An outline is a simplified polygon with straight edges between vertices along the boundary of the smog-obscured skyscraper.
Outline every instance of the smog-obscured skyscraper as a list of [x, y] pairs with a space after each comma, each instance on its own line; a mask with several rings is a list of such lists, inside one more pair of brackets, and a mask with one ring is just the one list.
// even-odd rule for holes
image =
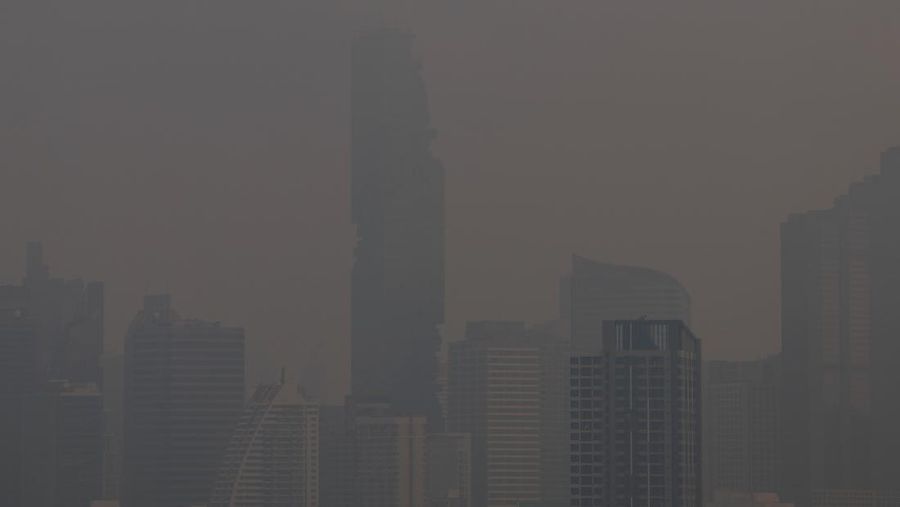
[[305, 398], [298, 386], [282, 384], [264, 385], [257, 388], [236, 428], [225, 453], [209, 507], [316, 507], [320, 506], [319, 483], [319, 405]]
[[352, 279], [352, 391], [355, 396], [387, 396], [397, 410], [426, 415], [439, 422], [440, 410], [436, 394], [437, 357], [444, 306], [444, 168], [431, 152], [431, 143], [435, 136], [429, 117], [426, 90], [418, 60], [413, 55], [413, 36], [398, 30], [378, 30], [356, 37], [352, 54], [352, 219], [358, 233]]
[[897, 310], [900, 299], [900, 217], [900, 147], [883, 154], [880, 173], [855, 184], [828, 209], [792, 215], [781, 227], [783, 396], [782, 400], [783, 498], [806, 507], [814, 498], [835, 496], [827, 491], [837, 490], [862, 492], [857, 494], [893, 495], [900, 487], [900, 399], [895, 391], [900, 383], [900, 314]]
[[124, 388], [124, 408], [123, 507], [177, 507], [207, 503], [223, 453], [243, 409], [244, 393], [244, 334], [242, 329], [226, 327], [221, 324], [180, 318], [171, 307], [169, 296], [147, 296], [142, 310], [132, 322], [125, 343]]
[[571, 506], [619, 506], [656, 505], [695, 507], [702, 505], [700, 376], [701, 372], [700, 342], [681, 321], [608, 321], [604, 326], [603, 353], [572, 356], [571, 361]]

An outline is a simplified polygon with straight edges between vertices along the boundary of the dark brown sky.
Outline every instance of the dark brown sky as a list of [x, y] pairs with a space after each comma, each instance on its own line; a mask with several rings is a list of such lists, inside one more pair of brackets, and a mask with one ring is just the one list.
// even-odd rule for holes
[[[642, 1], [415, 1], [404, 16], [417, 32], [439, 138], [436, 150], [448, 168], [448, 333], [455, 337], [466, 319], [544, 319], [554, 315], [556, 282], [573, 251], [601, 260], [651, 266], [673, 273], [690, 289], [695, 303], [694, 325], [709, 357], [748, 357], [778, 348], [778, 225], [787, 213], [826, 205], [851, 182], [872, 170], [882, 149], [900, 142], [900, 3], [893, 0]], [[331, 397], [346, 386], [348, 296], [352, 238], [347, 204], [348, 41], [355, 28], [372, 20], [350, 0], [230, 0], [127, 2], [116, 0], [5, 0], [0, 7], [0, 231], [0, 275], [9, 282], [19, 279], [25, 240], [42, 238], [55, 272], [107, 280], [109, 340], [119, 341], [144, 292], [170, 291], [184, 314], [246, 326], [254, 380], [273, 376], [280, 365], [306, 367], [332, 384]]]

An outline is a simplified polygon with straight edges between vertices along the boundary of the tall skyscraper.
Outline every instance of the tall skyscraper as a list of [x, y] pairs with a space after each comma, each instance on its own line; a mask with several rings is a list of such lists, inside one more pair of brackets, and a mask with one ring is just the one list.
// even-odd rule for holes
[[718, 492], [745, 493], [776, 492], [779, 486], [780, 456], [778, 439], [780, 368], [780, 357], [774, 356], [763, 359], [750, 361], [707, 361], [703, 366], [704, 455], [706, 488], [711, 499]]
[[430, 123], [426, 91], [419, 64], [412, 51], [413, 39], [410, 34], [396, 30], [380, 30], [361, 35], [354, 41], [352, 59], [352, 219], [358, 233], [352, 279], [352, 389], [354, 396], [386, 396], [396, 409], [407, 413], [428, 415], [432, 423], [440, 423], [440, 410], [436, 393], [437, 358], [444, 307], [444, 169], [430, 151], [435, 132]]
[[125, 340], [124, 391], [124, 458], [123, 507], [182, 507], [186, 505], [205, 504], [209, 499], [216, 473], [226, 446], [243, 409], [244, 393], [244, 334], [242, 329], [226, 327], [218, 323], [181, 319], [171, 307], [169, 296], [147, 296], [144, 301], [144, 307], [133, 320]]
[[92, 501], [101, 496], [103, 465], [103, 413], [102, 396], [95, 384], [74, 384], [66, 382], [55, 382], [44, 386], [43, 391], [30, 395], [26, 401], [25, 422], [22, 442], [23, 454], [23, 493], [21, 505], [31, 507], [89, 507]]
[[564, 320], [570, 320], [573, 347], [582, 350], [595, 349], [602, 341], [603, 321], [638, 319], [643, 318], [661, 320], [681, 320], [690, 326], [690, 296], [686, 289], [671, 275], [646, 268], [615, 265], [597, 262], [575, 255], [573, 259], [572, 273], [561, 280], [561, 308]]
[[701, 370], [700, 342], [681, 321], [608, 321], [604, 326], [604, 352], [571, 357], [571, 506], [615, 505], [619, 506], [656, 505], [695, 507], [702, 505], [700, 376]]
[[793, 215], [782, 225], [782, 327], [783, 391], [782, 403], [783, 497], [804, 507], [810, 505], [813, 497], [835, 497], [825, 490], [866, 491], [888, 496], [900, 482], [900, 403], [895, 387], [900, 384], [900, 313], [895, 310], [900, 297], [900, 160], [900, 148], [894, 148], [883, 154], [880, 173], [855, 184], [828, 209]]
[[224, 457], [209, 507], [316, 507], [320, 506], [319, 489], [319, 405], [305, 398], [298, 387], [283, 382], [279, 384], [265, 385], [257, 388], [234, 432]]
[[473, 506], [505, 506], [542, 501], [542, 386], [542, 362], [540, 346], [527, 338], [525, 324], [520, 322], [474, 322], [467, 325], [466, 340], [451, 344], [449, 358], [448, 430], [453, 432], [470, 434], [472, 439]]

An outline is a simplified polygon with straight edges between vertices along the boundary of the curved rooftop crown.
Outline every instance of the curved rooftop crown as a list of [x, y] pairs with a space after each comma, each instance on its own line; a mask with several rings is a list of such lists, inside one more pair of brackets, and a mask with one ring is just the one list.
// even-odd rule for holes
[[640, 285], [649, 285], [668, 286], [683, 293], [683, 296], [689, 299], [690, 295], [686, 288], [673, 276], [667, 273], [644, 267], [627, 266], [601, 262], [577, 255], [573, 255], [572, 261], [573, 271], [573, 276], [578, 277], [602, 278], [605, 282], [610, 284], [614, 287], [619, 284], [622, 288]]

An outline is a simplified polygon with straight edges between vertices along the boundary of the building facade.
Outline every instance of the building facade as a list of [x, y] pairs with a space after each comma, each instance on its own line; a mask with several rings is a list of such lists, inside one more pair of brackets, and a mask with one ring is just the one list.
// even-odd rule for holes
[[772, 356], [764, 359], [749, 361], [709, 361], [704, 364], [703, 406], [704, 410], [704, 454], [707, 474], [705, 480], [708, 498], [712, 498], [716, 491], [739, 493], [776, 492], [780, 486], [779, 475], [781, 467], [778, 436], [780, 405], [780, 357]]
[[225, 453], [209, 507], [319, 507], [319, 405], [306, 399], [296, 386], [282, 384], [258, 386], [237, 426]]
[[438, 353], [441, 339], [439, 329], [444, 319], [444, 169], [430, 151], [434, 136], [429, 117], [426, 92], [419, 64], [413, 55], [411, 34], [395, 30], [380, 30], [361, 35], [354, 41], [352, 61], [352, 147], [351, 178], [352, 218], [357, 235], [352, 276], [351, 371], [353, 395], [359, 397], [387, 397], [396, 409], [411, 415], [426, 415], [439, 427], [441, 414], [437, 396]]
[[880, 173], [855, 184], [828, 209], [791, 215], [781, 227], [782, 321], [782, 348], [783, 370], [781, 447], [783, 451], [782, 497], [803, 507], [810, 505], [814, 491], [837, 490], [875, 492], [878, 497], [891, 497], [900, 482], [900, 400], [895, 394], [900, 375], [896, 357], [900, 357], [900, 313], [895, 310], [900, 297], [900, 239], [896, 232], [900, 226], [900, 147], [883, 153]]
[[527, 338], [524, 322], [472, 322], [467, 327], [466, 340], [451, 344], [449, 355], [448, 429], [453, 432], [470, 434], [472, 439], [473, 504], [477, 507], [501, 507], [541, 501], [543, 484], [542, 467], [542, 359], [540, 346]]
[[207, 503], [224, 451], [243, 409], [244, 393], [244, 334], [242, 329], [226, 327], [218, 323], [181, 319], [171, 307], [169, 296], [146, 296], [143, 309], [133, 320], [125, 341], [124, 388], [124, 444], [122, 498], [124, 507], [176, 507]]
[[42, 391], [31, 394], [26, 401], [24, 430], [22, 441], [24, 451], [22, 505], [32, 507], [89, 507], [91, 502], [102, 495], [103, 453], [103, 404], [102, 395], [95, 384], [74, 384], [66, 382], [56, 382], [43, 386]]
[[681, 321], [638, 321], [608, 321], [604, 326], [604, 351], [598, 354], [576, 355], [571, 358], [571, 424], [570, 465], [571, 477], [570, 506], [609, 506], [658, 505], [699, 507], [702, 503], [701, 434], [701, 359], [700, 342]]
[[428, 435], [426, 443], [426, 507], [472, 507], [472, 446], [470, 434], [462, 433], [440, 433]]
[[411, 416], [395, 413], [388, 402], [353, 402], [351, 420], [354, 446], [356, 505], [360, 507], [415, 507], [426, 504], [426, 418], [422, 416]]

